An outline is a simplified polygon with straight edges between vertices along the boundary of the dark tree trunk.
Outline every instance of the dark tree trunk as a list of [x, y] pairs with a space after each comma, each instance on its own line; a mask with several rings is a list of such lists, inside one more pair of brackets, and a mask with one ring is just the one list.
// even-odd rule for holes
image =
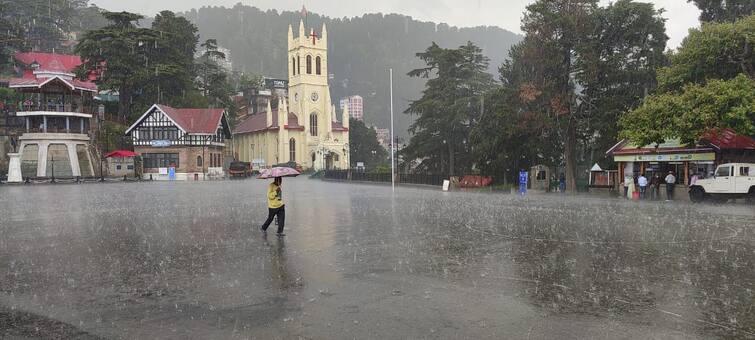
[[118, 112], [119, 116], [124, 118], [128, 118], [130, 111], [131, 90], [127, 87], [124, 86], [119, 89], [119, 101]]
[[454, 151], [452, 143], [449, 142], [449, 176], [454, 176], [455, 164], [455, 158]]
[[565, 173], [566, 182], [568, 191], [576, 191], [576, 141], [576, 123], [574, 117], [569, 117], [566, 132], [566, 137], [564, 145]]

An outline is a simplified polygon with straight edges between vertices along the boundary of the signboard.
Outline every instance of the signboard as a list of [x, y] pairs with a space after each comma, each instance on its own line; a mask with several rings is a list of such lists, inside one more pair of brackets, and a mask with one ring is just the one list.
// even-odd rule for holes
[[288, 87], [288, 82], [287, 80], [279, 79], [271, 79], [267, 78], [269, 79], [265, 79], [265, 86], [269, 89], [274, 89], [272, 88], [279, 89], [284, 89]]
[[450, 182], [449, 180], [445, 180], [443, 181], [443, 185], [442, 187], [443, 191], [448, 191], [450, 186]]
[[151, 146], [154, 147], [169, 147], [171, 144], [170, 140], [152, 140], [151, 142]]
[[523, 170], [519, 172], [519, 194], [523, 196], [525, 195], [527, 191], [528, 177], [528, 172]]
[[663, 154], [641, 155], [622, 155], [614, 156], [614, 161], [619, 162], [669, 162], [676, 161], [674, 162], [693, 161], [714, 161], [716, 157], [715, 153], [694, 153], [690, 154]]
[[158, 168], [158, 174], [161, 175], [167, 175], [168, 173], [168, 168], [166, 168], [160, 167], [162, 168]]

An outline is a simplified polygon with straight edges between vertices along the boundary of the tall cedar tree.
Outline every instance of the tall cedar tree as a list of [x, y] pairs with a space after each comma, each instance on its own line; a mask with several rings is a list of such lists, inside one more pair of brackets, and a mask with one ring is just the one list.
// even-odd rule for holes
[[559, 130], [560, 139], [563, 144], [563, 152], [567, 189], [571, 191], [576, 189], [577, 146], [578, 140], [577, 131], [583, 117], [580, 116], [573, 78], [578, 69], [579, 49], [582, 37], [589, 35], [593, 28], [592, 16], [597, 7], [597, 0], [540, 0], [528, 6], [522, 24], [522, 29], [526, 35], [525, 39], [524, 58], [528, 58], [532, 68], [530, 82], [527, 86], [534, 95], [532, 99], [538, 103], [535, 114], [552, 121]]
[[91, 72], [98, 74], [97, 83], [100, 89], [117, 91], [119, 95], [118, 114], [123, 117], [127, 117], [131, 112], [132, 99], [147, 81], [153, 77], [155, 67], [150, 59], [151, 54], [156, 42], [160, 40], [159, 32], [150, 29], [137, 27], [136, 22], [144, 17], [140, 15], [127, 12], [104, 12], [103, 15], [110, 21], [109, 25], [99, 29], [88, 31], [81, 39], [75, 50], [82, 58], [84, 62], [78, 69], [78, 74], [83, 77]]
[[422, 98], [411, 102], [405, 113], [418, 116], [416, 120], [409, 128], [413, 134], [407, 147], [403, 152], [407, 159], [423, 159], [421, 167], [427, 170], [452, 175], [459, 174], [470, 170], [472, 163], [468, 139], [470, 132], [479, 119], [483, 94], [493, 86], [494, 82], [492, 76], [486, 72], [490, 60], [482, 54], [482, 50], [471, 42], [456, 49], [441, 48], [434, 42], [425, 52], [417, 53], [417, 57], [426, 63], [426, 67], [415, 69], [407, 74], [411, 77], [428, 78]]

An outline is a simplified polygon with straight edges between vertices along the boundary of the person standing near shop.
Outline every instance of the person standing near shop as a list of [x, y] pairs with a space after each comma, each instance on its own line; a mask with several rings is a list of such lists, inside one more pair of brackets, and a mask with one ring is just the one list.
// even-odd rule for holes
[[662, 180], [659, 174], [655, 173], [650, 182], [651, 190], [651, 195], [650, 193], [651, 200], [658, 200], [660, 197], [660, 186], [662, 182]]
[[667, 200], [668, 201], [673, 200], [674, 189], [675, 189], [676, 178], [673, 171], [669, 171], [669, 172], [665, 179], [666, 184]]
[[630, 189], [630, 185], [634, 182], [632, 175], [628, 173], [624, 177], [623, 185], [624, 187], [624, 198], [631, 199], [631, 195], [629, 189]]
[[638, 183], [640, 194], [640, 199], [645, 201], [646, 197], [646, 191], [648, 183], [647, 179], [644, 175], [644, 173], [639, 176], [637, 181]]

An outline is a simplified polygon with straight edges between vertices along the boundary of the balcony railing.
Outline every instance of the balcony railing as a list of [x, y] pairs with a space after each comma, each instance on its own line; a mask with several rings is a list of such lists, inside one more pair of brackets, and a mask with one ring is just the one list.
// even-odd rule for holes
[[18, 107], [18, 112], [32, 112], [36, 111], [55, 112], [64, 112], [85, 113], [90, 114], [89, 110], [81, 106], [74, 103], [56, 104], [58, 103], [36, 104], [32, 104], [24, 103]]

